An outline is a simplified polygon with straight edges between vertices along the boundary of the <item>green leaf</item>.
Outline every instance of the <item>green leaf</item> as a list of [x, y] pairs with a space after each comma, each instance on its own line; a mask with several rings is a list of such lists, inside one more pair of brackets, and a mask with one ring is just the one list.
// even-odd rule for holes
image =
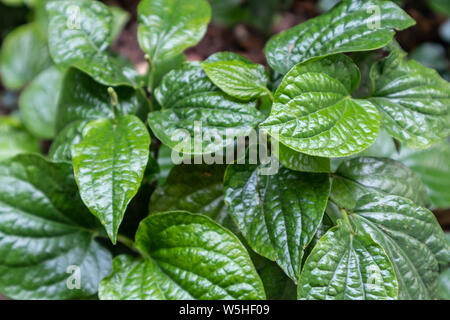
[[59, 133], [51, 144], [48, 156], [50, 160], [57, 162], [67, 162], [72, 163], [72, 146], [80, 143], [82, 138], [82, 133], [87, 124], [91, 121], [88, 120], [78, 120], [73, 122], [68, 125]]
[[192, 0], [188, 1], [180, 0], [144, 0], [140, 2], [138, 9], [138, 39], [142, 50], [148, 54], [152, 64], [157, 65], [159, 61], [171, 58], [181, 53], [187, 48], [193, 46], [198, 43], [205, 33], [208, 24], [210, 20], [211, 12], [209, 4], [204, 0]]
[[56, 132], [56, 116], [59, 98], [62, 85], [63, 73], [53, 65], [39, 74], [22, 93], [19, 101], [20, 111], [23, 123], [31, 133], [39, 138], [50, 139], [54, 137]]
[[263, 115], [255, 108], [256, 102], [240, 102], [221, 92], [207, 77], [199, 63], [187, 63], [182, 68], [172, 71], [165, 76], [160, 85], [155, 91], [155, 96], [162, 107], [161, 111], [150, 112], [148, 122], [152, 130], [159, 140], [169, 147], [185, 154], [207, 154], [223, 150], [224, 147], [233, 143], [235, 137], [247, 136], [259, 122], [263, 119]]
[[444, 0], [427, 0], [428, 5], [434, 10], [437, 12], [447, 16], [450, 16], [450, 5], [448, 1]]
[[131, 17], [130, 13], [121, 8], [117, 6], [110, 6], [109, 8], [111, 12], [112, 16], [111, 42], [109, 43], [114, 43], [119, 37], [122, 31]]
[[450, 300], [450, 268], [448, 268], [440, 274], [439, 281], [439, 298], [443, 300]]
[[413, 170], [420, 178], [425, 185], [431, 198], [432, 207], [437, 208], [446, 209], [450, 207], [450, 193], [447, 191], [450, 190], [450, 168], [449, 164], [450, 154], [450, 142], [446, 141], [424, 150], [413, 150], [403, 147], [399, 155], [394, 157]]
[[[66, 299], [87, 298], [96, 293], [100, 280], [110, 272], [112, 258], [109, 252], [94, 240], [94, 233], [98, 231], [99, 226], [80, 200], [74, 180], [71, 166], [66, 164], [54, 164], [37, 155], [21, 155], [0, 164], [0, 292], [12, 299]], [[70, 288], [71, 276], [76, 276], [72, 268], [79, 267], [80, 288]]]
[[153, 213], [178, 210], [194, 212], [206, 215], [220, 223], [229, 222], [229, 217], [224, 203], [223, 186], [223, 179], [226, 166], [222, 165], [195, 165], [181, 165], [173, 167], [164, 185], [156, 189], [152, 195], [149, 206], [149, 212]]
[[179, 211], [165, 213], [152, 215], [142, 221], [136, 235], [136, 246], [144, 254], [144, 258], [135, 258], [120, 256], [114, 260], [113, 271], [112, 275], [101, 282], [99, 290], [100, 299], [166, 299], [170, 300], [199, 299], [205, 300], [220, 299], [233, 299], [246, 300], [265, 299], [264, 289], [260, 279], [244, 247], [234, 235], [205, 216]]
[[202, 64], [204, 70], [213, 83], [226, 93], [231, 96], [241, 100], [248, 101], [271, 93], [267, 88], [268, 76], [263, 65], [245, 63], [239, 60], [233, 60], [231, 61], [206, 62]]
[[[57, 126], [58, 132], [71, 123], [78, 120], [93, 120], [103, 118], [114, 118], [114, 112], [111, 106], [111, 98], [108, 92], [108, 87], [98, 83], [93, 79], [81, 71], [72, 68], [67, 71], [62, 86], [57, 115]], [[126, 86], [122, 86], [114, 88], [118, 98], [118, 103], [115, 108], [118, 115], [136, 114], [140, 113], [140, 109], [147, 109], [144, 113], [148, 113], [148, 103], [140, 92]]]
[[36, 153], [40, 152], [40, 148], [39, 143], [36, 138], [31, 135], [25, 129], [18, 120], [12, 117], [0, 117], [0, 161], [13, 157], [18, 154], [23, 153]]
[[167, 179], [171, 170], [175, 165], [172, 160], [171, 156], [172, 152], [172, 149], [164, 145], [161, 145], [158, 151], [158, 155], [157, 162], [158, 165], [160, 170], [158, 176], [158, 185], [163, 185]]
[[410, 199], [419, 205], [426, 206], [430, 200], [425, 187], [417, 175], [410, 169], [401, 163], [397, 161], [386, 158], [366, 157], [359, 157], [353, 159], [345, 160], [339, 167], [333, 176], [333, 180], [331, 196], [332, 200], [341, 206], [349, 209], [353, 208], [358, 198], [365, 194], [377, 192], [387, 195], [398, 195]]
[[138, 191], [149, 156], [150, 136], [144, 124], [134, 116], [130, 115], [120, 117], [116, 119], [101, 119], [91, 122], [84, 128], [81, 142], [72, 148], [72, 158], [76, 181], [79, 187], [81, 197], [88, 208], [103, 224], [112, 242], [116, 243], [118, 230], [128, 204]]
[[433, 214], [425, 208], [421, 208], [408, 199], [396, 196], [383, 196], [375, 194], [368, 194], [359, 199], [349, 216], [354, 228], [359, 232], [368, 234], [379, 244], [384, 248], [395, 269], [399, 285], [399, 299], [431, 299], [437, 297], [439, 269], [439, 264], [446, 265], [450, 262], [450, 248], [446, 242], [444, 234]]
[[278, 158], [282, 166], [289, 169], [302, 172], [317, 172], [330, 173], [330, 161], [328, 158], [316, 157], [301, 153], [294, 150], [279, 143]]
[[222, 52], [217, 52], [209, 56], [209, 57], [204, 61], [208, 63], [234, 61], [236, 60], [245, 63], [250, 64], [254, 63], [252, 61], [236, 53], [232, 52], [224, 51], [220, 51]]
[[389, 43], [395, 33], [394, 29], [403, 30], [415, 24], [414, 20], [395, 4], [389, 1], [363, 0], [345, 0], [329, 11], [272, 37], [266, 46], [265, 51], [269, 66], [282, 74], [286, 74], [296, 63], [300, 63], [315, 57], [320, 57], [338, 53], [373, 50], [383, 47]]
[[113, 16], [109, 8], [100, 2], [83, 0], [50, 1], [46, 7], [50, 18], [49, 27], [49, 45], [50, 53], [55, 63], [64, 67], [75, 67], [88, 74], [97, 81], [105, 85], [112, 86], [126, 85], [136, 87], [140, 86], [138, 75], [133, 65], [115, 57], [109, 55], [106, 51], [111, 43], [112, 25]]
[[260, 125], [261, 129], [265, 130], [274, 138], [286, 146], [299, 152], [314, 156], [327, 157], [339, 157], [354, 154], [362, 151], [371, 145], [376, 139], [379, 130], [380, 118], [378, 110], [369, 101], [350, 98], [350, 94], [358, 85], [360, 77], [358, 69], [351, 59], [343, 55], [335, 55], [306, 62], [295, 66], [284, 78], [276, 92], [270, 116]]
[[379, 62], [373, 67], [370, 74], [373, 82], [373, 94], [369, 100], [378, 107], [382, 114], [382, 126], [390, 135], [412, 148], [424, 148], [445, 138], [450, 134], [450, 114], [449, 110], [450, 94], [450, 84], [441, 78], [435, 70], [426, 68], [413, 60], [405, 61], [403, 52], [393, 51], [390, 56]]
[[263, 175], [257, 165], [243, 165], [235, 164], [228, 166], [224, 179], [225, 202], [232, 216], [252, 249], [256, 252], [271, 260], [275, 260], [292, 280], [297, 281], [300, 269], [303, 252], [315, 233], [322, 219], [328, 198], [330, 187], [328, 174], [312, 173], [303, 173], [280, 167], [278, 173], [271, 175]]
[[3, 85], [10, 90], [18, 90], [28, 83], [43, 70], [48, 67], [50, 63], [50, 59], [45, 39], [40, 32], [37, 24], [32, 23], [24, 25], [18, 27], [5, 38], [1, 46], [0, 67], [0, 73]]
[[393, 267], [385, 252], [370, 236], [358, 233], [354, 234], [348, 225], [339, 220], [338, 226], [332, 228], [322, 237], [311, 253], [306, 262], [299, 280], [298, 293], [298, 299], [319, 300], [389, 300], [397, 298], [398, 290], [398, 285]]

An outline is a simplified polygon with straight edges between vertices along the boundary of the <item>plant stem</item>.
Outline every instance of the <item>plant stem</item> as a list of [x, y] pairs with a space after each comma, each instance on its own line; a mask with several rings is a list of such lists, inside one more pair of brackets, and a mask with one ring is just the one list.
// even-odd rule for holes
[[133, 240], [123, 235], [119, 234], [117, 236], [117, 240], [122, 244], [126, 246], [130, 249], [136, 252], [140, 253], [138, 249], [137, 249]]
[[153, 93], [154, 72], [154, 64], [151, 58], [148, 54], [145, 55], [145, 59], [149, 64], [149, 68], [148, 83], [147, 85], [150, 92]]
[[266, 87], [265, 86], [265, 91], [269, 97], [272, 102], [274, 101], [274, 97], [272, 92]]
[[347, 212], [343, 209], [340, 210], [346, 223], [347, 223], [350, 228], [351, 233], [354, 235], [355, 235], [355, 233], [349, 219]]

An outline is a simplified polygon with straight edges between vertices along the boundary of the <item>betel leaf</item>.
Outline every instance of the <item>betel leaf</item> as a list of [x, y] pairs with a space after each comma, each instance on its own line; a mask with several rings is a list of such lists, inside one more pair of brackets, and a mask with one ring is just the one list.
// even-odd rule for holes
[[126, 85], [135, 87], [139, 87], [139, 77], [133, 66], [121, 59], [111, 56], [106, 50], [111, 43], [112, 21], [113, 17], [109, 8], [100, 2], [87, 0], [66, 0], [48, 2], [46, 8], [50, 18], [48, 32], [50, 53], [54, 62], [64, 67], [74, 67], [88, 74], [97, 81], [105, 85], [112, 86]]
[[127, 116], [121, 116], [116, 119], [101, 119], [91, 122], [84, 128], [81, 142], [72, 147], [72, 160], [76, 179], [82, 200], [90, 210], [100, 221], [104, 226], [111, 241], [116, 244], [118, 230], [128, 204], [138, 191], [149, 156], [150, 137], [146, 127], [139, 119], [131, 115]]
[[[54, 164], [37, 155], [21, 155], [0, 164], [0, 292], [12, 299], [64, 299], [87, 298], [96, 293], [100, 280], [110, 272], [112, 258], [109, 252], [94, 240], [94, 234], [98, 232], [100, 226], [85, 207], [79, 197], [71, 166], [66, 164]], [[79, 288], [76, 279], [79, 275]]]
[[42, 71], [50, 65], [50, 59], [45, 39], [39, 31], [37, 24], [31, 23], [17, 28], [6, 37], [2, 43], [0, 61], [0, 72], [3, 85], [10, 90], [17, 90], [21, 88], [29, 82]]
[[413, 150], [403, 147], [399, 155], [394, 157], [413, 170], [420, 178], [425, 185], [430, 196], [432, 205], [435, 208], [440, 208], [445, 209], [450, 207], [450, 166], [449, 162], [450, 156], [450, 142], [445, 141], [424, 150]]
[[159, 61], [168, 59], [181, 53], [187, 48], [193, 46], [198, 43], [205, 33], [211, 14], [211, 10], [207, 1], [203, 0], [192, 0], [188, 1], [180, 0], [142, 0], [139, 5], [138, 10], [138, 37], [139, 43], [144, 52], [148, 54], [152, 65], [156, 65]]
[[180, 211], [173, 211], [165, 213], [151, 215], [140, 223], [136, 236], [136, 246], [143, 254], [144, 258], [133, 258], [125, 256], [119, 256], [114, 260], [113, 271], [112, 275], [102, 281], [99, 290], [100, 299], [167, 299], [171, 300], [192, 299], [210, 300], [215, 299], [265, 299], [264, 288], [247, 252], [236, 236], [207, 217]]
[[333, 175], [333, 180], [331, 196], [333, 201], [342, 206], [351, 209], [355, 204], [358, 198], [367, 193], [372, 193], [377, 192], [388, 195], [397, 195], [410, 199], [419, 205], [423, 206], [428, 205], [430, 200], [425, 187], [417, 175], [410, 169], [400, 162], [386, 158], [366, 157], [359, 157], [354, 159], [344, 160]]
[[223, 179], [226, 165], [194, 165], [180, 165], [173, 167], [164, 185], [156, 189], [151, 197], [149, 208], [150, 213], [155, 213], [167, 211], [180, 210], [199, 213], [206, 215], [215, 220], [221, 224], [228, 219], [228, 215], [223, 198]]
[[[330, 159], [321, 157], [310, 156], [296, 151], [280, 143], [277, 157], [282, 166], [289, 169], [302, 172], [319, 172], [330, 173]], [[274, 140], [271, 141], [274, 143]]]
[[[86, 74], [76, 69], [72, 68], [67, 71], [64, 78], [57, 113], [57, 128], [58, 132], [73, 121], [82, 120], [93, 120], [101, 118], [114, 118], [114, 112], [110, 104], [111, 98], [108, 92], [108, 87], [98, 83]], [[136, 114], [140, 114], [143, 108], [143, 113], [147, 114], [148, 110], [148, 103], [142, 94], [138, 91], [126, 86], [120, 86], [113, 89], [117, 93], [118, 103], [115, 108], [115, 112], [119, 115]]]
[[388, 57], [374, 65], [370, 74], [373, 84], [373, 92], [370, 101], [379, 108], [382, 114], [382, 126], [392, 136], [412, 148], [424, 148], [445, 138], [450, 134], [450, 84], [441, 78], [435, 70], [426, 68], [413, 60], [404, 61], [404, 53], [397, 50], [391, 53]]
[[440, 264], [444, 266], [450, 262], [450, 249], [445, 240], [445, 236], [436, 219], [430, 211], [415, 204], [411, 200], [397, 196], [385, 196], [374, 194], [369, 194], [360, 198], [353, 209], [349, 213], [349, 217], [355, 229], [359, 232], [368, 234], [379, 244], [384, 248], [394, 267], [399, 285], [399, 299], [431, 299], [437, 297], [439, 269]]
[[299, 172], [280, 167], [278, 173], [271, 175], [261, 175], [259, 165], [243, 165], [236, 164], [228, 166], [224, 179], [225, 202], [231, 214], [248, 243], [253, 250], [271, 260], [275, 260], [290, 278], [297, 282], [300, 269], [303, 252], [313, 237], [322, 219], [330, 190], [330, 182], [327, 174]]
[[205, 154], [222, 151], [224, 147], [233, 143], [235, 138], [248, 135], [259, 122], [263, 120], [263, 115], [257, 110], [255, 102], [240, 102], [222, 92], [210, 81], [199, 63], [186, 63], [182, 68], [172, 71], [165, 76], [160, 85], [155, 91], [155, 96], [163, 110], [151, 112], [148, 118], [148, 122], [154, 133], [164, 144], [186, 155], [193, 154]]
[[129, 20], [131, 16], [129, 12], [117, 6], [110, 6], [109, 8], [111, 12], [112, 16], [112, 23], [110, 36], [111, 38], [111, 43], [114, 43], [119, 37], [122, 31]]
[[245, 63], [239, 60], [229, 61], [205, 62], [202, 65], [204, 70], [213, 83], [226, 93], [231, 96], [241, 100], [247, 101], [266, 95], [271, 95], [271, 92], [267, 88], [268, 76], [263, 65]]
[[25, 153], [38, 153], [40, 150], [39, 141], [29, 133], [22, 125], [18, 119], [11, 117], [0, 117], [0, 161], [13, 157], [18, 154]]
[[363, 0], [344, 0], [331, 10], [317, 17], [300, 24], [273, 37], [267, 44], [265, 50], [268, 63], [274, 69], [282, 74], [286, 74], [295, 64], [303, 62], [315, 57], [320, 57], [338, 53], [374, 50], [385, 46], [394, 37], [394, 29], [403, 30], [415, 24], [414, 20], [395, 4], [389, 1]]
[[252, 61], [245, 57], [234, 52], [224, 51], [220, 51], [222, 52], [217, 52], [209, 56], [205, 61], [205, 62], [210, 63], [218, 62], [233, 61], [237, 60], [238, 61], [249, 64], [252, 64]]
[[78, 120], [71, 123], [64, 128], [56, 137], [51, 144], [50, 149], [48, 155], [49, 159], [56, 162], [67, 162], [72, 163], [72, 146], [81, 142], [82, 134], [85, 127], [90, 121], [88, 120]]
[[160, 170], [158, 174], [158, 185], [163, 185], [167, 179], [169, 175], [171, 170], [174, 166], [175, 165], [173, 161], [172, 160], [172, 149], [164, 145], [161, 145], [158, 151], [157, 163]]
[[54, 66], [52, 66], [39, 74], [22, 93], [19, 100], [20, 111], [23, 122], [27, 129], [35, 136], [46, 139], [54, 138], [56, 131], [56, 115], [61, 88], [62, 86], [63, 72]]
[[298, 293], [298, 299], [321, 300], [389, 300], [397, 298], [398, 292], [398, 285], [393, 267], [384, 250], [367, 234], [354, 233], [347, 224], [339, 220], [338, 225], [329, 230], [320, 240], [307, 259], [299, 280]]
[[286, 75], [276, 92], [270, 116], [259, 127], [266, 131], [279, 142], [296, 151], [314, 156], [327, 157], [337, 157], [351, 155], [362, 151], [371, 145], [375, 140], [379, 131], [380, 115], [376, 107], [366, 100], [354, 99], [349, 95], [358, 85], [360, 77], [359, 71], [350, 58], [343, 55], [336, 55], [327, 57], [316, 59], [297, 65]]

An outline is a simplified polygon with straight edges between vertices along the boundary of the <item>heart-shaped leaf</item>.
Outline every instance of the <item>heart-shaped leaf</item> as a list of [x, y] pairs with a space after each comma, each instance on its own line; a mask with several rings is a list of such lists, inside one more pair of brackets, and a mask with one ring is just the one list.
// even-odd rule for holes
[[271, 175], [261, 175], [257, 165], [243, 165], [235, 164], [228, 167], [225, 175], [224, 182], [225, 201], [233, 218], [252, 249], [271, 260], [275, 260], [290, 278], [297, 281], [304, 249], [308, 245], [315, 233], [322, 219], [328, 198], [330, 185], [328, 174], [312, 173], [303, 173], [280, 167], [278, 173]]
[[315, 57], [319, 57], [346, 52], [365, 51], [377, 49], [386, 46], [395, 34], [394, 29], [403, 30], [415, 24], [414, 20], [395, 4], [389, 1], [365, 0], [345, 0], [329, 11], [316, 17], [274, 36], [267, 44], [265, 50], [268, 63], [274, 69], [282, 74], [286, 74], [295, 64], [303, 62]]
[[207, 154], [223, 150], [223, 148], [233, 143], [236, 137], [247, 136], [259, 122], [263, 119], [263, 115], [255, 108], [256, 104], [252, 102], [240, 102], [221, 92], [207, 77], [200, 64], [196, 63], [187, 63], [182, 68], [172, 71], [165, 76], [160, 85], [155, 91], [155, 96], [162, 107], [161, 111], [150, 112], [148, 119], [148, 123], [159, 140], [169, 147], [185, 154]]
[[348, 225], [339, 220], [339, 224], [328, 231], [320, 240], [307, 259], [299, 280], [298, 293], [298, 299], [319, 300], [389, 300], [397, 298], [398, 290], [398, 285], [393, 267], [385, 252], [370, 236], [365, 234], [353, 233]]
[[412, 148], [424, 148], [445, 138], [450, 134], [450, 84], [441, 78], [435, 70], [426, 68], [413, 60], [405, 61], [403, 53], [397, 50], [392, 52], [390, 56], [379, 62], [373, 67], [370, 74], [373, 84], [373, 93], [369, 100], [381, 111], [383, 128], [392, 136]]
[[115, 119], [101, 119], [91, 122], [84, 128], [81, 142], [72, 147], [72, 160], [76, 179], [82, 200], [90, 210], [100, 221], [104, 226], [112, 242], [116, 243], [118, 229], [123, 218], [128, 204], [136, 194], [140, 186], [149, 155], [150, 136], [144, 124], [133, 115], [119, 117]]
[[109, 55], [106, 51], [111, 42], [112, 22], [113, 17], [109, 8], [100, 2], [87, 0], [50, 1], [46, 7], [50, 19], [48, 32], [50, 54], [56, 64], [66, 67], [74, 67], [88, 74], [97, 81], [105, 85], [112, 86], [126, 85], [136, 87], [140, 86], [138, 75], [133, 65], [121, 59]]
[[298, 152], [280, 143], [277, 157], [282, 166], [289, 169], [302, 172], [324, 172], [330, 173], [330, 159], [321, 157], [317, 157]]
[[351, 155], [362, 151], [371, 145], [375, 140], [379, 131], [380, 115], [376, 107], [366, 100], [354, 99], [350, 96], [351, 91], [357, 87], [360, 79], [359, 71], [350, 58], [343, 55], [335, 55], [298, 64], [286, 75], [276, 92], [274, 102], [270, 116], [259, 126], [273, 137], [288, 147], [302, 153], [314, 156], [327, 157], [337, 157]]
[[139, 5], [138, 10], [138, 37], [139, 43], [144, 52], [148, 53], [152, 66], [157, 65], [160, 61], [169, 59], [181, 53], [187, 48], [193, 46], [198, 43], [205, 33], [211, 14], [211, 10], [207, 1], [203, 0], [192, 0], [188, 1], [180, 0], [142, 0]]
[[151, 215], [140, 223], [136, 236], [136, 246], [144, 254], [144, 258], [133, 258], [125, 256], [119, 256], [114, 260], [113, 271], [112, 275], [101, 282], [99, 290], [100, 299], [162, 299], [177, 300], [186, 299], [190, 300], [195, 299], [209, 300], [214, 299], [265, 299], [264, 289], [260, 279], [245, 249], [236, 236], [207, 217], [200, 215], [196, 215], [181, 211], [174, 211], [160, 214]]
[[112, 258], [109, 252], [94, 240], [94, 233], [98, 233], [100, 226], [85, 207], [79, 197], [71, 166], [67, 164], [54, 164], [37, 155], [21, 155], [0, 164], [0, 292], [12, 299], [64, 299], [87, 298], [96, 293], [100, 280], [110, 272]]
[[355, 205], [357, 199], [364, 194], [378, 192], [388, 195], [396, 195], [408, 198], [420, 205], [424, 206], [430, 203], [426, 188], [414, 172], [400, 162], [386, 158], [364, 157], [360, 157], [343, 161], [333, 176], [333, 184], [331, 197], [337, 204], [350, 209]]
[[50, 139], [54, 137], [56, 132], [56, 115], [63, 77], [63, 72], [53, 66], [39, 74], [22, 93], [19, 101], [20, 111], [23, 123], [31, 133], [38, 137], [46, 139]]

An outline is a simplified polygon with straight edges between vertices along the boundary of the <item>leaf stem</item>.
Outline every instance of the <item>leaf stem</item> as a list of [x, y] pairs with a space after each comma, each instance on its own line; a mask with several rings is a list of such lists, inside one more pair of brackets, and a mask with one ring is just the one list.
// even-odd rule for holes
[[274, 101], [274, 96], [272, 92], [266, 87], [264, 87], [265, 91], [269, 97], [272, 102]]
[[123, 235], [119, 234], [117, 236], [117, 240], [122, 244], [126, 246], [130, 249], [140, 254], [140, 251], [136, 248], [135, 243], [133, 240]]
[[355, 235], [355, 231], [354, 231], [349, 219], [347, 212], [343, 209], [340, 210], [343, 216], [344, 221], [348, 224], [348, 225], [352, 234]]
[[145, 60], [149, 63], [149, 68], [148, 83], [147, 85], [150, 92], [153, 93], [154, 74], [154, 64], [150, 56], [151, 55], [146, 54], [145, 56]]

